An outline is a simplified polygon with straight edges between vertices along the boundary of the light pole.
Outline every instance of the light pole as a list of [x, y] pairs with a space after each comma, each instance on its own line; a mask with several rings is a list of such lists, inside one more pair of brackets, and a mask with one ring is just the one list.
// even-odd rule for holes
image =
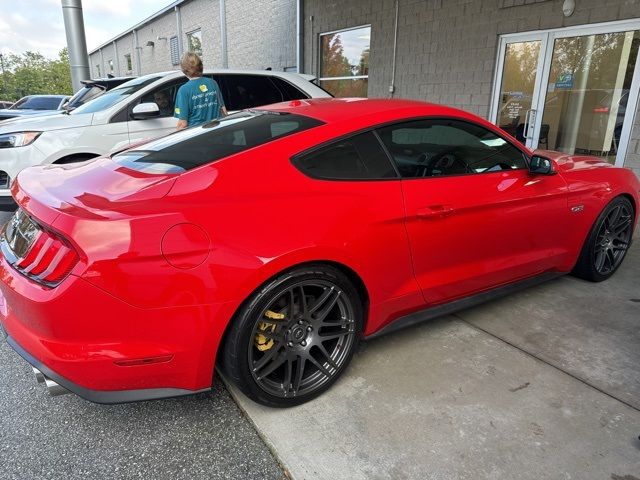
[[73, 91], [76, 92], [82, 87], [81, 81], [90, 78], [89, 61], [87, 53], [84, 25], [81, 0], [61, 0], [70, 63]]

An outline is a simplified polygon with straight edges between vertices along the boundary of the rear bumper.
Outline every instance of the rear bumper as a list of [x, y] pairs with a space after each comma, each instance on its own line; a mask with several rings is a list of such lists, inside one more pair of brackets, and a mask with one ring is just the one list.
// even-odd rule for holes
[[117, 403], [184, 395], [208, 390], [212, 384], [216, 352], [224, 329], [225, 304], [201, 305], [143, 309], [129, 305], [81, 278], [70, 276], [54, 289], [47, 289], [16, 273], [0, 255], [0, 323], [6, 332], [8, 343], [29, 363], [58, 384], [88, 400], [100, 403]]
[[81, 386], [58, 374], [30, 354], [23, 348], [11, 337], [7, 336], [7, 343], [25, 360], [32, 366], [36, 368], [46, 376], [71, 392], [89, 401], [102, 404], [113, 404], [133, 402], [181, 396], [208, 391], [211, 387], [195, 391], [175, 388], [161, 388], [132, 390], [110, 391], [105, 391], [89, 389]]

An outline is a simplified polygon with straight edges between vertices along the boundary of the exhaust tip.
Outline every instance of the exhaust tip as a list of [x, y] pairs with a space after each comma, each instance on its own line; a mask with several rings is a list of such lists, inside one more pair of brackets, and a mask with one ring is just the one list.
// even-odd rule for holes
[[37, 383], [40, 384], [45, 383], [46, 378], [43, 373], [38, 370], [37, 368], [33, 367], [33, 372], [35, 376]]
[[45, 377], [45, 384], [48, 391], [51, 396], [57, 396], [64, 395], [70, 393], [67, 389], [61, 386], [54, 381], [50, 379]]

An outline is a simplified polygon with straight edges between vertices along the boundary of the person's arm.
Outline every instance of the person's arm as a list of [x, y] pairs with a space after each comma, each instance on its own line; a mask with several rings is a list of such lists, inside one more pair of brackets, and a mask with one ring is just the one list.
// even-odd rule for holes
[[189, 107], [188, 100], [185, 94], [184, 85], [177, 90], [174, 113], [174, 117], [178, 119], [176, 130], [180, 130], [184, 129], [188, 127], [188, 113]]
[[221, 91], [219, 86], [215, 80], [213, 80], [217, 92], [218, 102], [220, 106], [220, 117], [226, 117], [228, 114]]

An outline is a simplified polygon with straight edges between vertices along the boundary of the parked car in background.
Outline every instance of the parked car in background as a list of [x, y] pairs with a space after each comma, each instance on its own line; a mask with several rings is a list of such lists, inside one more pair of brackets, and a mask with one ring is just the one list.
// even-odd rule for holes
[[81, 81], [83, 87], [75, 93], [63, 107], [67, 111], [71, 111], [80, 106], [96, 98], [106, 92], [112, 89], [136, 78], [137, 77], [107, 77], [109, 78], [104, 78], [85, 80]]
[[0, 101], [0, 109], [7, 109], [11, 107], [15, 102], [13, 101]]
[[489, 122], [461, 110], [416, 101], [371, 99], [309, 99], [250, 109], [200, 127], [190, 128], [112, 156], [78, 164], [34, 167], [21, 172], [11, 188], [20, 208], [0, 236], [0, 323], [7, 329], [9, 344], [32, 366], [51, 391], [68, 390], [95, 402], [114, 403], [196, 393], [211, 388], [216, 360], [229, 379], [254, 401], [279, 408], [303, 403], [326, 391], [344, 372], [362, 337], [371, 337], [479, 303], [569, 272], [593, 282], [610, 278], [625, 258], [638, 217], [640, 182], [631, 170], [613, 167], [599, 158], [530, 150]]
[[[125, 83], [80, 106], [68, 114], [9, 120], [0, 123], [0, 202], [12, 204], [9, 188], [11, 181], [21, 169], [32, 165], [76, 162], [107, 154], [114, 149], [122, 149], [133, 143], [165, 135], [176, 130], [177, 120], [173, 116], [175, 99], [178, 88], [188, 80], [181, 72], [173, 71], [143, 76]], [[310, 75], [270, 71], [208, 70], [204, 75], [215, 79], [220, 86], [228, 111], [234, 111], [289, 100], [331, 96], [312, 82], [316, 78]], [[167, 102], [158, 107], [157, 101]]]
[[6, 109], [0, 110], [0, 121], [18, 117], [22, 117], [40, 114], [47, 111], [59, 111], [63, 109], [63, 105], [71, 98], [67, 95], [30, 95], [22, 98]]

